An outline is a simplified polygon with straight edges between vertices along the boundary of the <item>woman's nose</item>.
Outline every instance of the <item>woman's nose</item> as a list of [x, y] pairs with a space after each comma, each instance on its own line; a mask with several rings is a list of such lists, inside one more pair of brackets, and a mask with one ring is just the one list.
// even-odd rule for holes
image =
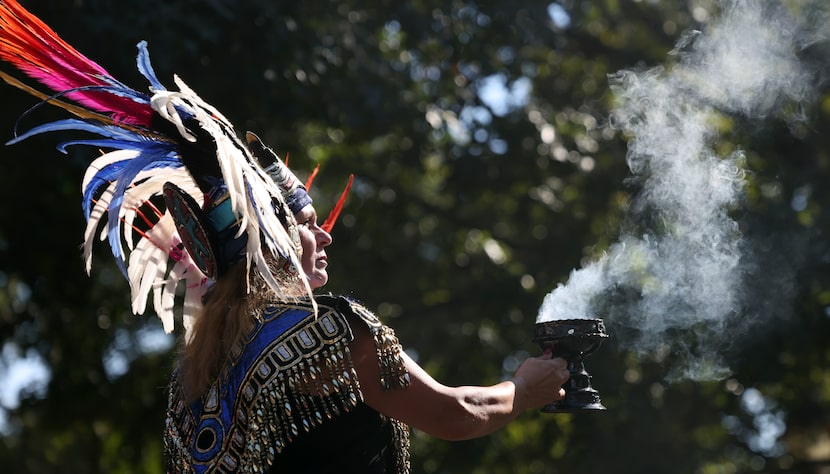
[[321, 228], [318, 228], [317, 235], [317, 239], [318, 245], [324, 247], [330, 245], [332, 242], [332, 238], [330, 234]]

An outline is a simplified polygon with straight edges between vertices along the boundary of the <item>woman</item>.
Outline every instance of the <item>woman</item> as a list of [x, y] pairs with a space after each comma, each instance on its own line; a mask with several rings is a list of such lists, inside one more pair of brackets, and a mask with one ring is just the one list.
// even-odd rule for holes
[[502, 427], [526, 409], [537, 408], [565, 396], [561, 387], [568, 377], [565, 361], [546, 356], [525, 360], [511, 380], [490, 386], [448, 387], [434, 380], [403, 351], [394, 333], [361, 304], [349, 298], [313, 293], [328, 281], [326, 248], [332, 241], [330, 233], [337, 211], [320, 226], [308, 192], [278, 157], [250, 132], [243, 142], [226, 119], [176, 77], [177, 90], [167, 90], [152, 71], [145, 42], [139, 43], [138, 67], [150, 84], [150, 94], [129, 88], [73, 48], [13, 0], [0, 0], [0, 57], [58, 94], [44, 95], [3, 74], [4, 80], [70, 112], [75, 117], [37, 127], [9, 143], [52, 130], [78, 130], [99, 136], [60, 145], [90, 145], [104, 152], [91, 163], [83, 184], [87, 227], [84, 251], [89, 268], [94, 237], [104, 225], [113, 254], [131, 285], [134, 312], [142, 314], [149, 299], [167, 331], [173, 331], [179, 288], [184, 288], [182, 355], [172, 378], [164, 439], [166, 464], [170, 472], [408, 472], [409, 426], [443, 439], [458, 440], [483, 436]]
[[[280, 298], [264, 283], [254, 283], [254, 295], [246, 295], [245, 266], [240, 264], [209, 291], [203, 315], [198, 316], [192, 340], [185, 348], [182, 363], [172, 385], [165, 451], [173, 469], [180, 471], [221, 466], [220, 470], [308, 472], [408, 472], [408, 425], [440, 438], [458, 440], [484, 436], [503, 426], [526, 409], [540, 407], [564, 396], [561, 387], [568, 377], [565, 361], [544, 356], [525, 360], [511, 381], [488, 387], [448, 387], [437, 382], [403, 352], [392, 330], [379, 322], [365, 307], [350, 299], [325, 295], [308, 299], [303, 281], [314, 291], [328, 282], [326, 247], [333, 242], [329, 232], [319, 225], [306, 191], [274, 155], [262, 157], [268, 150], [249, 134], [249, 145], [260, 160], [267, 159], [291, 185], [281, 185], [288, 203], [295, 219], [287, 225], [298, 229], [300, 271], [292, 281], [290, 267], [271, 265], [277, 279], [294, 286]], [[206, 351], [222, 342], [220, 350]]]

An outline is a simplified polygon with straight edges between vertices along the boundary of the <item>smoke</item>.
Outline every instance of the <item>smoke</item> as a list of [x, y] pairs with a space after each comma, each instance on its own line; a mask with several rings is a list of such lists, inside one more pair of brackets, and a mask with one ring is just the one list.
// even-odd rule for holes
[[[717, 151], [719, 125], [726, 117], [742, 117], [743, 123], [774, 117], [786, 120], [803, 120], [802, 105], [809, 104], [816, 94], [816, 73], [799, 58], [806, 47], [829, 37], [809, 24], [825, 25], [802, 1], [787, 8], [773, 1], [722, 1], [720, 16], [707, 24], [705, 30], [686, 33], [671, 53], [671, 64], [643, 71], [622, 71], [609, 78], [618, 104], [611, 116], [611, 124], [629, 138], [627, 160], [636, 190], [621, 237], [601, 258], [571, 273], [569, 280], [546, 296], [536, 321], [575, 318], [604, 318], [618, 346], [660, 359], [671, 358], [669, 379], [719, 380], [730, 372], [721, 355], [737, 333], [764, 319], [762, 298], [754, 279], [761, 278], [757, 243], [743, 235], [738, 222], [730, 215], [741, 206], [748, 172], [741, 149], [722, 156]], [[785, 288], [777, 288], [775, 298], [786, 299]], [[777, 274], [786, 281], [786, 271]]]

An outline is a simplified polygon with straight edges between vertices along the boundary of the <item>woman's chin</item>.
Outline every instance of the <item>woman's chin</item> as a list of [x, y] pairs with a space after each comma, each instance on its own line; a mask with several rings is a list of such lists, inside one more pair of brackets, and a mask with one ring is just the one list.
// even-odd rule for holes
[[328, 280], [328, 276], [325, 274], [322, 275], [318, 274], [309, 278], [309, 284], [312, 290], [315, 290], [325, 285]]

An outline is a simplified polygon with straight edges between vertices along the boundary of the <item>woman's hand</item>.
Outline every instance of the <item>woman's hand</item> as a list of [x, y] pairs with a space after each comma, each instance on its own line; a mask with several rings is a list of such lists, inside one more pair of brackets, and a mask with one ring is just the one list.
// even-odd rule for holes
[[547, 353], [541, 356], [525, 360], [517, 370], [512, 380], [516, 387], [516, 398], [515, 402], [521, 410], [539, 408], [561, 399], [566, 395], [562, 385], [569, 379], [570, 375], [567, 366], [567, 361], [561, 358], [553, 358]]

